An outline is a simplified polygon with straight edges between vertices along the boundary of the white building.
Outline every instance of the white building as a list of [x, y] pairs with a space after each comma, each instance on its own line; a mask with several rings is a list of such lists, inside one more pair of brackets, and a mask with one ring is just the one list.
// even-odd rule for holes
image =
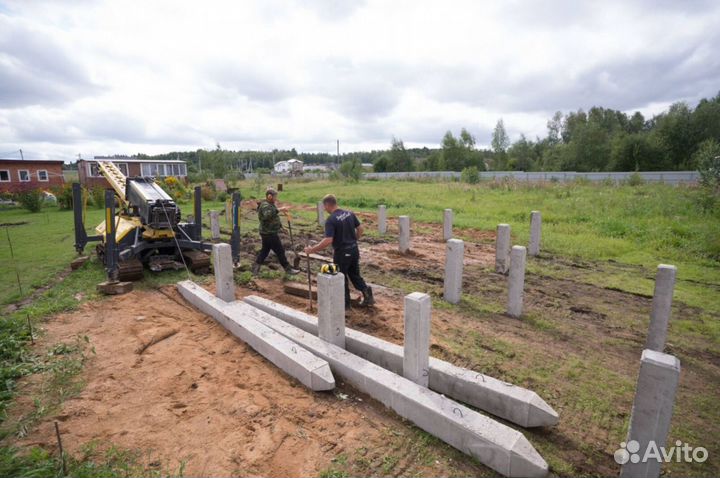
[[292, 158], [286, 161], [281, 161], [275, 164], [274, 169], [275, 173], [280, 174], [302, 174], [303, 170], [303, 162], [297, 159]]

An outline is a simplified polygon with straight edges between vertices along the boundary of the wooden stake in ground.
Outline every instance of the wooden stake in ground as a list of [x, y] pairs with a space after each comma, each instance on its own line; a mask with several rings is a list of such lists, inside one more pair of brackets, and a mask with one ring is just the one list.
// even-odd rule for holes
[[67, 472], [65, 459], [64, 454], [61, 437], [59, 429], [58, 421], [55, 421], [54, 424], [61, 460], [63, 476], [67, 476]]
[[34, 337], [32, 325], [30, 319], [29, 314], [26, 315], [28, 327], [31, 340], [31, 342], [34, 346], [35, 343], [34, 340]]
[[11, 257], [15, 270], [18, 287], [21, 295], [23, 294], [22, 288], [21, 284], [18, 270], [17, 265], [14, 259], [14, 253], [9, 233], [9, 227], [6, 227], [6, 231]]

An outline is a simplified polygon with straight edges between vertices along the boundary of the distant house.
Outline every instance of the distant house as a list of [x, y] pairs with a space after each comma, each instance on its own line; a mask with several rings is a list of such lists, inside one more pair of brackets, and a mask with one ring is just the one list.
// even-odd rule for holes
[[0, 192], [10, 192], [14, 193], [37, 189], [47, 190], [52, 187], [61, 186], [64, 184], [62, 166], [64, 161], [60, 160], [42, 160], [4, 159], [0, 158]]
[[106, 188], [110, 188], [109, 184], [98, 170], [98, 161], [110, 161], [114, 163], [122, 173], [129, 177], [149, 177], [162, 178], [172, 176], [180, 179], [186, 182], [187, 174], [187, 166], [185, 161], [175, 160], [153, 160], [133, 158], [95, 156], [93, 160], [84, 160], [82, 159], [78, 161], [78, 175], [80, 184], [87, 188], [93, 188], [97, 187]]
[[303, 170], [303, 162], [297, 159], [290, 159], [286, 161], [280, 161], [274, 165], [274, 172], [280, 174], [289, 174], [298, 175], [302, 174]]

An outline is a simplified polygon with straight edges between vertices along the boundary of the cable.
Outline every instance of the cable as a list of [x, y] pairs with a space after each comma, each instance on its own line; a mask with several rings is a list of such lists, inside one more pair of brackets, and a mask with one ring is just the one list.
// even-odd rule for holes
[[[173, 238], [175, 241], [180, 257], [185, 268], [188, 276], [188, 280], [192, 280], [191, 274], [189, 269], [186, 263], [176, 235], [174, 229], [171, 228]], [[161, 206], [166, 217], [169, 226], [171, 223], [167, 212], [164, 203], [160, 202]]]

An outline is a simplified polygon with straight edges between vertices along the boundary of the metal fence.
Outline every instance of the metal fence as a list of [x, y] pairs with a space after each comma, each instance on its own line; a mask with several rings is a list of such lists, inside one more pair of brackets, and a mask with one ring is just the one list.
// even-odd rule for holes
[[[593, 182], [599, 182], [608, 180], [617, 183], [627, 181], [636, 172], [533, 172], [511, 171], [488, 171], [479, 173], [481, 180], [490, 181], [507, 178], [525, 182], [566, 182], [573, 181], [579, 178], [584, 178]], [[421, 171], [417, 172], [399, 172], [363, 173], [363, 179], [385, 180], [390, 179], [411, 180], [415, 179], [442, 180], [452, 181], [460, 179], [462, 173], [451, 171]], [[700, 178], [698, 171], [658, 171], [656, 172], [638, 172], [644, 181], [654, 183], [663, 183], [675, 185], [680, 184], [696, 184]], [[302, 178], [321, 179], [328, 178], [328, 173], [305, 173]], [[245, 179], [253, 179], [258, 175], [254, 173], [245, 173]], [[278, 175], [278, 178], [286, 177]]]
[[[490, 171], [479, 173], [481, 180], [501, 180], [505, 178], [510, 178], [518, 181], [529, 182], [560, 181], [559, 182], [573, 181], [579, 178], [584, 178], [590, 181], [597, 182], [608, 180], [619, 183], [627, 180], [636, 173], [632, 172], [595, 172], [591, 173], [579, 172], [531, 172], [509, 171]], [[688, 184], [697, 183], [700, 177], [698, 171], [660, 171], [656, 172], [637, 172], [646, 182], [655, 182], [671, 184]], [[364, 174], [364, 179], [435, 179], [456, 180], [460, 178], [461, 172], [445, 171], [431, 172], [405, 172], [371, 173]]]

